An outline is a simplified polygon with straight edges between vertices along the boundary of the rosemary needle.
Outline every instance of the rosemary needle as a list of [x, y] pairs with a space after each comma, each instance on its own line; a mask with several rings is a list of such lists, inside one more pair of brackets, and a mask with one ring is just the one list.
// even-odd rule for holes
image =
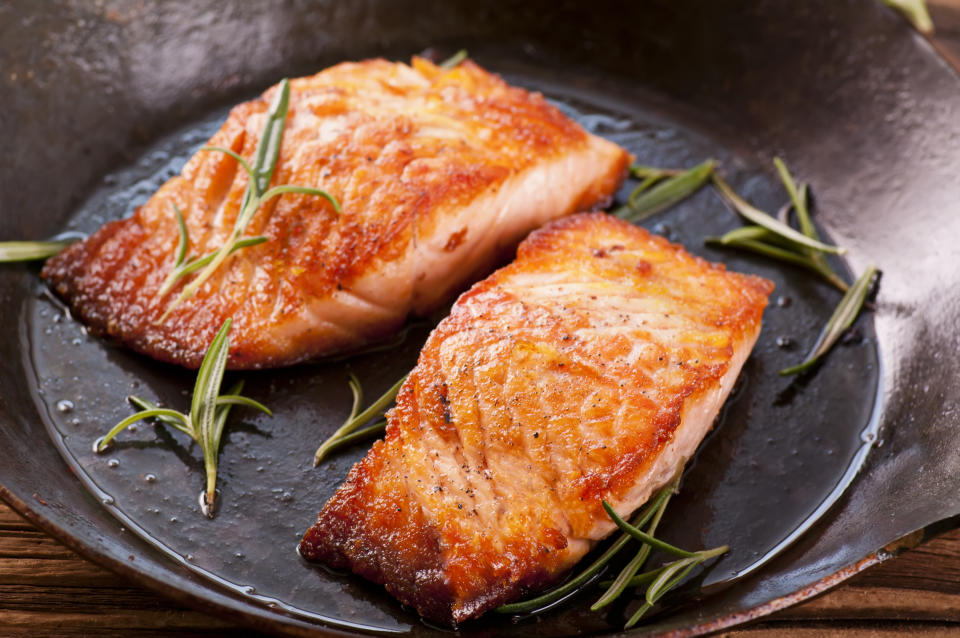
[[664, 542], [643, 531], [636, 526], [632, 525], [620, 517], [608, 502], [605, 499], [602, 504], [607, 513], [620, 529], [626, 534], [634, 539], [667, 553], [686, 558], [696, 555], [696, 552], [687, 551]]
[[[528, 613], [542, 610], [571, 595], [591, 581], [609, 561], [633, 539], [639, 540], [643, 543], [637, 554], [613, 581], [601, 583], [607, 590], [591, 607], [592, 612], [599, 610], [620, 596], [625, 588], [648, 585], [643, 604], [625, 625], [625, 629], [634, 625], [664, 595], [683, 581], [695, 567], [729, 550], [727, 546], [691, 553], [656, 539], [653, 535], [679, 482], [680, 474], [679, 469], [676, 477], [652, 499], [632, 524], [623, 520], [606, 501], [602, 502], [607, 513], [624, 533], [598, 558], [575, 577], [562, 585], [534, 598], [497, 607], [495, 611], [499, 613]], [[655, 547], [682, 558], [640, 575], [635, 575]], [[649, 522], [646, 532], [638, 529]]]
[[831, 349], [845, 331], [852, 325], [859, 313], [873, 284], [878, 271], [874, 265], [870, 265], [860, 276], [843, 297], [825, 326], [812, 349], [803, 362], [797, 365], [780, 370], [779, 375], [787, 376], [803, 372], [813, 367], [827, 351]]
[[406, 374], [372, 404], [360, 413], [359, 408], [362, 401], [362, 391], [359, 381], [351, 374], [349, 384], [353, 397], [351, 412], [341, 427], [332, 435], [320, 445], [315, 454], [314, 463], [315, 468], [332, 450], [341, 448], [347, 443], [373, 434], [367, 431], [378, 427], [374, 426], [363, 431], [362, 435], [347, 439], [348, 435], [352, 435], [361, 427], [376, 417], [380, 416], [394, 401], [400, 388], [407, 377]]
[[[499, 606], [494, 610], [498, 613], [510, 614], [536, 612], [573, 593], [587, 583], [603, 569], [615, 555], [619, 553], [631, 540], [630, 536], [624, 533], [618, 537], [616, 541], [593, 562], [576, 576], [562, 584], [536, 597], [526, 600]], [[676, 483], [672, 482], [669, 486], [661, 490], [652, 502], [635, 518], [634, 525], [639, 526], [645, 525], [656, 513], [673, 492]]]
[[0, 242], [0, 263], [8, 263], [39, 260], [43, 260], [58, 254], [73, 241], [10, 241], [8, 242]]
[[[606, 585], [606, 591], [591, 607], [591, 611], [596, 611], [609, 604], [620, 595], [646, 561], [652, 551], [651, 546], [644, 543], [633, 559], [625, 566], [614, 580]], [[676, 479], [667, 494], [658, 507], [655, 514], [646, 531], [649, 535], [653, 535], [665, 511], [671, 496], [676, 487]]]
[[438, 65], [441, 68], [449, 70], [454, 68], [467, 59], [468, 53], [466, 49], [462, 49]]
[[243, 386], [242, 382], [235, 384], [227, 394], [219, 394], [229, 352], [229, 332], [232, 321], [227, 319], [211, 342], [198, 371], [189, 414], [160, 407], [145, 399], [131, 396], [129, 401], [142, 410], [119, 422], [103, 437], [94, 442], [94, 452], [103, 452], [112, 439], [132, 424], [144, 419], [153, 418], [188, 435], [199, 444], [204, 458], [206, 481], [206, 490], [201, 496], [202, 507], [207, 517], [212, 517], [215, 505], [218, 456], [222, 435], [231, 406], [238, 405], [254, 408], [271, 415], [271, 411], [261, 403], [240, 394]]
[[387, 421], [383, 419], [370, 426], [360, 429], [331, 441], [325, 451], [324, 458], [337, 451], [343, 448], [348, 447], [358, 442], [379, 436], [385, 433]]
[[186, 227], [179, 209], [174, 207], [177, 218], [179, 233], [173, 269], [158, 293], [159, 297], [165, 295], [181, 277], [203, 268], [198, 274], [167, 307], [159, 321], [163, 322], [178, 305], [195, 294], [204, 283], [235, 250], [267, 241], [264, 237], [241, 238], [260, 206], [275, 197], [287, 193], [309, 194], [323, 197], [331, 203], [336, 213], [340, 214], [341, 208], [337, 199], [322, 189], [307, 186], [287, 185], [276, 186], [268, 190], [278, 159], [288, 110], [290, 91], [289, 80], [285, 79], [280, 82], [273, 101], [269, 107], [252, 167], [242, 156], [230, 149], [216, 146], [204, 146], [199, 150], [221, 152], [235, 159], [250, 178], [233, 229], [224, 244], [212, 253], [189, 263], [185, 263], [185, 248], [188, 244]]
[[798, 245], [816, 249], [820, 251], [837, 254], [842, 254], [846, 252], [843, 248], [829, 245], [807, 236], [751, 205], [738, 195], [722, 177], [715, 173], [712, 177], [717, 190], [736, 212], [748, 220], [771, 231], [777, 235]]
[[641, 176], [642, 182], [630, 195], [627, 204], [616, 210], [613, 214], [627, 221], [637, 223], [680, 202], [690, 196], [702, 187], [714, 172], [715, 160], [708, 160], [698, 165], [674, 175], [664, 170], [653, 170], [649, 167], [638, 167], [630, 173], [635, 176]]
[[[820, 237], [813, 223], [808, 206], [808, 188], [806, 184], [802, 184], [798, 187], [786, 165], [780, 157], [775, 157], [773, 161], [783, 184], [788, 193], [792, 207], [796, 213], [801, 232], [810, 239], [819, 241]], [[840, 290], [846, 292], [848, 286], [829, 265], [824, 255], [821, 251], [807, 247], [800, 247], [801, 251], [812, 261], [811, 268]]]

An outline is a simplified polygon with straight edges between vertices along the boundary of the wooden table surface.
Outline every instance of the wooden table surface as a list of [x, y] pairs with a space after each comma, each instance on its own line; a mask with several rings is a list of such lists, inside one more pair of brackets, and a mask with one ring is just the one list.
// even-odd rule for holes
[[[157, 638], [217, 636], [230, 634], [231, 638], [246, 638], [262, 635], [239, 628], [230, 622], [178, 606], [83, 559], [18, 516], [0, 502], [0, 638], [23, 636], [76, 637], [80, 636]], [[954, 530], [931, 540], [897, 558], [871, 568], [826, 593], [740, 629], [720, 634], [740, 638], [840, 636], [845, 638], [922, 636], [960, 636], [960, 530]], [[960, 0], [930, 0], [930, 10], [938, 30], [932, 41], [942, 54], [960, 69]]]

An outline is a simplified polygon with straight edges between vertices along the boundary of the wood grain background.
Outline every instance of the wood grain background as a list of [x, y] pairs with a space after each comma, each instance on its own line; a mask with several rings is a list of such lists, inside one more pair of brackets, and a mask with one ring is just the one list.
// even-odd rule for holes
[[[263, 635], [237, 627], [231, 622], [181, 607], [139, 587], [83, 559], [18, 516], [0, 502], [0, 637], [36, 636], [71, 638], [81, 637], [190, 638], [229, 635], [233, 638], [249, 638]], [[844, 638], [960, 636], [960, 530], [954, 530], [858, 575], [825, 594], [737, 630], [721, 633], [732, 638], [814, 637], [839, 635]], [[931, 0], [930, 8], [937, 30], [931, 41], [956, 68], [960, 68], [960, 0]]]

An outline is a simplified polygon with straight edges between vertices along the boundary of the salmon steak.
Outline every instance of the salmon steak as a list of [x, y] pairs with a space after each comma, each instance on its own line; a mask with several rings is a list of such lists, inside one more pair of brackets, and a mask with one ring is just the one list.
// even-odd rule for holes
[[[356, 349], [394, 334], [409, 316], [429, 313], [508, 258], [524, 235], [554, 218], [608, 204], [626, 175], [631, 157], [618, 145], [590, 134], [539, 95], [510, 85], [468, 60], [449, 70], [417, 57], [410, 65], [379, 60], [340, 64], [310, 76], [292, 80], [282, 142], [270, 185], [288, 184], [324, 189], [342, 205], [339, 215], [331, 202], [311, 194], [287, 193], [263, 203], [244, 230], [244, 237], [265, 236], [265, 242], [234, 252], [192, 296], [165, 315], [173, 300], [194, 275], [188, 275], [170, 291], [159, 292], [174, 267], [180, 234], [174, 206], [183, 212], [191, 256], [209, 255], [226, 243], [240, 212], [249, 180], [236, 159], [222, 152], [199, 151], [131, 217], [113, 222], [48, 261], [41, 274], [85, 324], [157, 359], [196, 369], [219, 326], [233, 318], [228, 368], [236, 369], [274, 367]], [[236, 106], [208, 144], [229, 149], [253, 163], [276, 86], [257, 99]]]
[[516, 260], [466, 291], [428, 338], [388, 417], [387, 433], [350, 472], [301, 541], [301, 554], [385, 585], [390, 593], [432, 621], [453, 625], [556, 582], [616, 526], [601, 506], [604, 499], [624, 518], [648, 500], [690, 458], [713, 423], [757, 338], [772, 283], [759, 277], [734, 273], [689, 254], [681, 247], [604, 213], [568, 216], [532, 233], [519, 247]]

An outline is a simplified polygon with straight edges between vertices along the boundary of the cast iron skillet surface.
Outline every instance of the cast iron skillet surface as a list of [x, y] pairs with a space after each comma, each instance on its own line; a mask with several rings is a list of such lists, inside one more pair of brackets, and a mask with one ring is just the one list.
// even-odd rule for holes
[[[824, 3], [648, 2], [628, 16], [629, 8], [529, 3], [483, 8], [386, 2], [222, 7], [217, 3], [9, 5], [0, 11], [4, 90], [0, 126], [10, 150], [0, 158], [0, 238], [41, 238], [59, 230], [91, 231], [104, 221], [129, 214], [218, 124], [227, 105], [251, 96], [280, 77], [309, 73], [341, 60], [381, 55], [403, 59], [431, 44], [446, 53], [465, 45], [479, 62], [519, 84], [541, 90], [589, 128], [621, 142], [647, 163], [683, 165], [716, 156], [741, 192], [768, 209], [783, 202], [767, 161], [777, 153], [814, 186], [820, 221], [835, 241], [850, 248], [849, 264], [856, 272], [872, 261], [885, 270], [875, 317], [861, 318], [856, 334], [814, 376], [794, 382], [777, 378], [774, 370], [800, 359], [838, 295], [805, 275], [759, 260], [703, 248], [701, 239], [739, 224], [708, 191], [647, 225], [711, 259], [772, 278], [791, 305], [768, 309], [760, 342], [717, 428], [690, 467], [664, 536], [689, 545], [732, 544], [732, 552], [698, 579], [711, 595], [656, 617], [643, 631], [716, 628], [763, 613], [908, 532], [959, 512], [955, 466], [957, 387], [955, 353], [957, 194], [956, 107], [960, 92], [955, 74], [893, 15], [873, 2]], [[202, 480], [197, 452], [178, 436], [147, 425], [123, 436], [109, 455], [93, 456], [91, 440], [129, 412], [122, 398], [131, 391], [181, 406], [194, 375], [149, 361], [85, 333], [39, 285], [33, 268], [0, 269], [0, 316], [11, 329], [0, 344], [0, 440], [9, 453], [0, 468], [0, 495], [33, 520], [88, 556], [182, 601], [271, 630], [299, 633], [375, 630], [425, 636], [435, 631], [367, 582], [304, 564], [294, 555], [295, 542], [363, 449], [337, 457], [318, 471], [309, 466], [315, 444], [337, 426], [348, 409], [346, 370], [356, 371], [371, 397], [411, 366], [430, 325], [415, 325], [397, 348], [346, 360], [246, 375], [249, 393], [276, 408], [273, 420], [245, 414], [233, 424], [221, 458], [221, 509], [212, 523], [200, 515], [196, 502]], [[465, 634], [604, 634], [622, 625], [624, 609], [591, 615], [586, 596], [537, 618], [513, 623], [496, 616], [461, 628]], [[787, 350], [775, 346], [777, 337], [792, 337], [799, 345]]]

